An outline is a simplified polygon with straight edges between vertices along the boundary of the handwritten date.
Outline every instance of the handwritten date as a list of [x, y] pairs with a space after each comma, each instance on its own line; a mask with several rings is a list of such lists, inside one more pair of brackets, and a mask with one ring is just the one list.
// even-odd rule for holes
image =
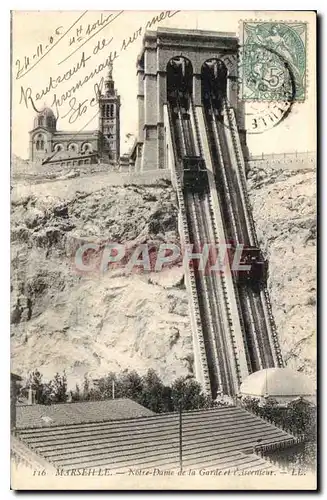
[[31, 65], [35, 64], [35, 62], [45, 55], [51, 48], [55, 42], [58, 36], [62, 35], [64, 29], [63, 26], [58, 26], [55, 30], [53, 34], [49, 36], [47, 41], [42, 43], [38, 44], [33, 54], [28, 56], [26, 54], [23, 58], [19, 58], [15, 61], [16, 71], [16, 79], [21, 78], [29, 69]]

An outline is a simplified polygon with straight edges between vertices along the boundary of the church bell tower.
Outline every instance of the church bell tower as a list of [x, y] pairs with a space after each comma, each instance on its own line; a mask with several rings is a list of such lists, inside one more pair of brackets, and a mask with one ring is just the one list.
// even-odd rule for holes
[[99, 95], [99, 120], [100, 142], [100, 147], [99, 149], [101, 160], [107, 163], [118, 163], [120, 156], [120, 97], [117, 93], [112, 76], [112, 64], [110, 64], [107, 76], [104, 82], [104, 92]]

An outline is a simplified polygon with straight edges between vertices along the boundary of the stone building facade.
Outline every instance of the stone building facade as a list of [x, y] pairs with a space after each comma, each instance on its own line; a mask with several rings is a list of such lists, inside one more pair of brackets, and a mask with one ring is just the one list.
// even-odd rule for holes
[[112, 67], [110, 67], [104, 83], [104, 92], [98, 95], [99, 115], [99, 125], [97, 130], [85, 131], [63, 131], [57, 130], [57, 120], [51, 108], [46, 107], [39, 112], [34, 119], [33, 128], [29, 133], [29, 158], [31, 162], [47, 165], [72, 166], [99, 163], [118, 163], [120, 154], [120, 98], [115, 87], [112, 75]]
[[238, 39], [234, 33], [227, 33], [197, 30], [188, 30], [172, 28], [158, 28], [157, 31], [145, 31], [142, 50], [137, 60], [138, 91], [137, 95], [138, 107], [138, 126], [137, 141], [133, 150], [132, 155], [136, 171], [143, 171], [166, 168], [164, 113], [164, 106], [167, 102], [167, 71], [170, 61], [174, 58], [183, 58], [188, 62], [192, 70], [191, 82], [192, 92], [192, 100], [195, 107], [202, 106], [201, 90], [203, 69], [206, 62], [214, 60], [222, 61], [228, 70], [227, 83], [227, 97], [229, 104], [235, 110], [241, 141], [245, 144], [244, 118], [242, 104], [237, 97], [237, 61]]

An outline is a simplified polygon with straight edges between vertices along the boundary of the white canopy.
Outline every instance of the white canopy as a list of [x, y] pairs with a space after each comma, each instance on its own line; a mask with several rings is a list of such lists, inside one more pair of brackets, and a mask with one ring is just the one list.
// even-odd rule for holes
[[246, 378], [240, 387], [240, 393], [242, 396], [261, 397], [269, 396], [276, 399], [294, 399], [300, 397], [302, 397], [311, 401], [315, 399], [315, 391], [314, 386], [310, 379], [304, 374], [294, 371], [289, 368], [268, 368], [253, 373]]

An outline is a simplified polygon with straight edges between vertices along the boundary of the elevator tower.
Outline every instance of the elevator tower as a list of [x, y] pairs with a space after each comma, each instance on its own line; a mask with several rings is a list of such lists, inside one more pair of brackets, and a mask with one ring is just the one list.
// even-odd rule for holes
[[237, 60], [238, 40], [234, 33], [228, 33], [194, 30], [187, 30], [164, 28], [159, 27], [157, 31], [147, 31], [144, 36], [143, 47], [137, 61], [138, 91], [137, 95], [138, 105], [138, 127], [136, 157], [135, 167], [137, 171], [143, 171], [167, 168], [167, 156], [164, 150], [166, 141], [165, 136], [163, 110], [164, 106], [167, 102], [167, 73], [170, 61], [177, 58], [184, 58], [189, 61], [192, 68], [190, 79], [194, 107], [202, 106], [201, 75], [205, 61], [219, 60], [226, 65], [227, 92], [226, 96], [229, 103], [236, 111], [236, 116], [241, 142], [245, 145], [245, 139], [243, 109], [237, 98]]

